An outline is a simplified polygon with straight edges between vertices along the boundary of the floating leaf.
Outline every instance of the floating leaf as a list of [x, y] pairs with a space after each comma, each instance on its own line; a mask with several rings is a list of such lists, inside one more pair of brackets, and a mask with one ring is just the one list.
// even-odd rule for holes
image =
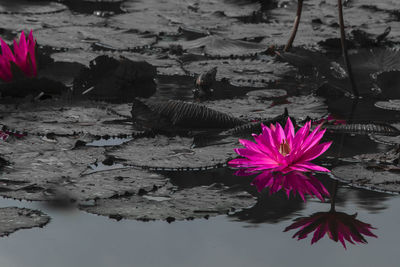
[[222, 144], [218, 145], [196, 148], [192, 146], [193, 142], [193, 138], [181, 137], [168, 137], [159, 135], [154, 138], [145, 138], [135, 139], [118, 147], [107, 149], [107, 155], [117, 158], [119, 161], [129, 165], [157, 170], [196, 170], [220, 167], [226, 164], [227, 161], [236, 156], [233, 147], [238, 142], [236, 138], [227, 142], [221, 142]]
[[18, 106], [11, 104], [4, 104], [0, 106], [3, 118], [1, 124], [6, 126], [9, 129], [18, 129], [22, 132], [26, 132], [32, 134], [42, 134], [53, 133], [57, 135], [73, 135], [79, 133], [85, 133], [99, 136], [108, 135], [112, 136], [125, 135], [131, 135], [134, 130], [131, 124], [120, 122], [127, 118], [119, 115], [113, 108], [120, 109], [122, 114], [128, 105], [114, 105], [97, 102], [81, 101], [75, 102], [74, 104], [63, 101], [53, 101], [47, 100], [41, 102], [40, 106], [36, 103], [22, 103]]
[[388, 110], [391, 110], [400, 111], [400, 99], [396, 99], [396, 100], [383, 101], [379, 101], [375, 103], [375, 105], [376, 107]]
[[391, 165], [385, 166], [377, 165], [379, 166], [359, 164], [355, 164], [353, 165], [349, 165], [337, 167], [332, 170], [334, 176], [341, 181], [348, 183], [353, 186], [365, 188], [371, 190], [387, 192], [400, 193], [400, 175], [399, 177], [400, 168], [396, 166]]
[[188, 189], [179, 190], [175, 190], [171, 184], [162, 189], [161, 192], [157, 191], [153, 193], [140, 196], [136, 195], [127, 197], [122, 197], [111, 199], [104, 199], [96, 200], [94, 206], [81, 206], [81, 208], [87, 212], [110, 217], [110, 218], [123, 219], [121, 218], [146, 221], [153, 220], [165, 220], [169, 222], [180, 220], [209, 217], [227, 213], [237, 209], [246, 208], [252, 205], [257, 201], [249, 194], [245, 192], [235, 192], [225, 187], [216, 185], [206, 186], [200, 186]]
[[[234, 40], [215, 35], [211, 35], [205, 37], [193, 40], [187, 41], [174, 41], [173, 43], [181, 45], [183, 49], [192, 54], [206, 55], [218, 57], [241, 56], [251, 55], [257, 53], [262, 52], [267, 50], [268, 46], [264, 44], [249, 42], [238, 40]], [[164, 41], [157, 44], [156, 46], [167, 47], [172, 43]]]
[[8, 235], [21, 229], [28, 229], [38, 227], [42, 227], [46, 225], [50, 221], [50, 217], [40, 211], [23, 208], [11, 207], [6, 207], [4, 208], [0, 208], [0, 237], [8, 236]]
[[197, 61], [183, 65], [183, 68], [190, 73], [198, 75], [212, 68], [217, 67], [217, 80], [228, 79], [231, 85], [253, 87], [266, 87], [268, 83], [276, 80], [282, 77], [286, 73], [292, 69], [287, 64], [278, 62], [274, 62], [272, 58], [266, 57], [262, 59], [232, 60], [233, 59], [220, 60], [209, 60]]

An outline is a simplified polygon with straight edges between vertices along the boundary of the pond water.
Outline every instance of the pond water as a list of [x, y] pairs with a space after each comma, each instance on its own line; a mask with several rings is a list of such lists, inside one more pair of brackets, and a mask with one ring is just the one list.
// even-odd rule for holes
[[[1, 207], [14, 206], [39, 209], [50, 215], [52, 219], [50, 223], [42, 229], [38, 228], [20, 231], [0, 239], [0, 265], [9, 267], [30, 266], [34, 267], [73, 266], [99, 267], [104, 266], [263, 266], [307, 266], [311, 265], [336, 266], [397, 266], [400, 215], [398, 211], [400, 198], [396, 196], [345, 187], [340, 187], [338, 194], [337, 210], [350, 214], [358, 213], [357, 218], [378, 228], [372, 232], [379, 238], [367, 238], [368, 243], [355, 246], [349, 244], [346, 251], [342, 246], [326, 237], [311, 246], [309, 238], [298, 241], [291, 238], [293, 232], [282, 232], [296, 217], [309, 215], [316, 212], [329, 210], [329, 203], [310, 200], [303, 204], [299, 199], [292, 205], [291, 212], [273, 222], [252, 223], [227, 216], [218, 216], [213, 218], [190, 221], [168, 223], [163, 221], [145, 222], [126, 220], [117, 221], [76, 210], [57, 210], [40, 203], [2, 199], [0, 203]], [[269, 209], [259, 209], [257, 214], [264, 219], [282, 216], [286, 203], [268, 205]], [[280, 202], [293, 202], [281, 197]]]

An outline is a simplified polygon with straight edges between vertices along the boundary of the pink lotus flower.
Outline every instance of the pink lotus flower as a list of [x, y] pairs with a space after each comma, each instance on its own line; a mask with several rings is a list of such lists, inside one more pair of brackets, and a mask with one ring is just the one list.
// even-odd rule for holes
[[313, 171], [330, 172], [325, 168], [309, 162], [318, 157], [326, 151], [330, 146], [332, 142], [319, 144], [326, 130], [321, 130], [321, 125], [317, 126], [315, 130], [310, 133], [311, 121], [307, 122], [304, 126], [295, 133], [294, 127], [289, 117], [284, 130], [279, 123], [268, 127], [262, 125], [262, 133], [259, 135], [253, 134], [256, 144], [248, 140], [240, 139], [239, 141], [245, 148], [234, 149], [236, 153], [245, 158], [234, 159], [229, 162], [229, 166], [240, 168], [251, 168], [251, 171], [270, 170], [285, 173], [293, 171]]
[[31, 30], [27, 40], [23, 31], [20, 37], [19, 43], [15, 39], [13, 44], [14, 54], [8, 45], [0, 38], [2, 54], [0, 57], [0, 77], [3, 81], [7, 82], [11, 82], [13, 78], [12, 68], [12, 64], [14, 64], [23, 72], [25, 76], [29, 77], [33, 77], [37, 76], [37, 66], [36, 62], [35, 53], [36, 40], [34, 39], [32, 30]]
[[298, 193], [305, 202], [305, 194], [309, 194], [311, 197], [315, 196], [322, 201], [324, 201], [324, 196], [329, 197], [329, 193], [320, 181], [311, 175], [307, 175], [303, 173], [295, 171], [296, 172], [291, 172], [285, 175], [284, 174], [270, 171], [265, 171], [260, 174], [252, 181], [252, 185], [255, 185], [258, 191], [261, 192], [265, 188], [269, 187], [270, 189], [269, 193], [272, 194], [277, 192], [282, 189], [286, 192], [288, 199], [292, 191], [294, 196]]
[[307, 217], [299, 218], [296, 222], [289, 226], [284, 230], [285, 232], [293, 229], [300, 228], [293, 236], [293, 238], [298, 238], [298, 240], [306, 238], [310, 233], [315, 232], [310, 244], [313, 244], [317, 242], [325, 236], [325, 234], [328, 234], [329, 238], [336, 242], [340, 241], [346, 250], [345, 240], [352, 244], [359, 243], [368, 243], [363, 236], [378, 237], [371, 232], [371, 229], [377, 229], [368, 224], [360, 221], [356, 219], [357, 214], [351, 215], [341, 212], [337, 212], [333, 210], [328, 212], [319, 212]]

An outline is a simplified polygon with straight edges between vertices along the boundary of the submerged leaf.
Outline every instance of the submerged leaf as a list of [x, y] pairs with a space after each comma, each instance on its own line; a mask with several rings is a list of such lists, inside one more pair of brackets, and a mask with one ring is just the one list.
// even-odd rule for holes
[[218, 128], [218, 129], [231, 128], [243, 124], [244, 121], [224, 113], [216, 111], [200, 104], [187, 102], [176, 100], [170, 100], [166, 102], [157, 102], [153, 103], [149, 101], [145, 104], [137, 100], [134, 103], [132, 110], [132, 115], [133, 121], [154, 129], [168, 130], [167, 127], [194, 128], [201, 128], [205, 129]]
[[367, 124], [347, 124], [329, 125], [322, 126], [329, 131], [337, 133], [363, 134], [375, 134], [391, 136], [396, 136], [400, 135], [400, 130], [388, 124], [378, 123], [371, 123]]

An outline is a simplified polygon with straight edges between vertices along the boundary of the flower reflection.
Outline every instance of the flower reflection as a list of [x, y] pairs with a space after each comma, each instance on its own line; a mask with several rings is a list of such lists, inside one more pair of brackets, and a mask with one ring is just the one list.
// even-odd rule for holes
[[345, 240], [352, 244], [361, 243], [367, 243], [367, 242], [363, 235], [367, 236], [378, 237], [371, 232], [372, 229], [377, 229], [368, 224], [356, 219], [357, 214], [351, 215], [342, 212], [330, 211], [328, 212], [318, 212], [308, 217], [301, 217], [296, 222], [289, 226], [284, 231], [294, 230], [292, 229], [301, 228], [293, 236], [293, 238], [298, 238], [298, 240], [306, 238], [310, 233], [314, 232], [311, 244], [313, 244], [317, 242], [327, 234], [328, 234], [329, 238], [336, 242], [340, 241], [345, 249], [346, 247]]
[[317, 126], [310, 134], [311, 122], [307, 122], [304, 126], [295, 133], [294, 127], [289, 117], [284, 128], [278, 123], [269, 127], [262, 125], [262, 133], [259, 135], [253, 134], [256, 144], [248, 140], [240, 139], [239, 141], [246, 148], [241, 148], [235, 149], [236, 153], [244, 158], [235, 159], [230, 161], [229, 165], [233, 167], [244, 168], [250, 168], [254, 171], [268, 170], [281, 172], [286, 174], [292, 171], [315, 171], [330, 172], [326, 168], [319, 166], [310, 162], [318, 157], [326, 151], [330, 146], [332, 142], [323, 143], [319, 144], [326, 130], [321, 130], [321, 125]]
[[14, 40], [13, 46], [14, 54], [8, 45], [0, 37], [1, 48], [2, 54], [0, 57], [0, 79], [6, 82], [11, 82], [13, 78], [13, 65], [17, 66], [22, 72], [25, 76], [29, 77], [33, 77], [37, 76], [37, 67], [35, 55], [36, 40], [34, 39], [32, 29], [27, 39], [23, 31], [21, 34], [19, 41]]
[[[298, 218], [293, 224], [285, 228], [284, 232], [295, 229], [300, 229], [292, 237], [300, 240], [306, 238], [309, 234], [313, 233], [313, 236], [311, 240], [311, 245], [317, 242], [327, 234], [330, 239], [336, 242], [340, 241], [344, 248], [346, 249], [346, 241], [352, 244], [367, 243], [367, 242], [364, 236], [368, 236], [377, 238], [377, 236], [370, 231], [375, 228], [369, 224], [356, 219], [357, 214], [350, 215], [343, 212], [337, 212], [335, 209], [335, 196], [331, 200], [331, 209], [327, 212], [318, 212], [311, 215], [312, 216]], [[336, 195], [334, 191], [334, 195]]]
[[322, 201], [324, 201], [324, 196], [329, 197], [329, 193], [320, 181], [310, 174], [299, 172], [292, 172], [285, 174], [279, 172], [265, 171], [260, 174], [252, 181], [252, 185], [255, 185], [259, 192], [266, 188], [270, 188], [269, 193], [272, 194], [277, 192], [281, 190], [284, 190], [289, 199], [291, 191], [294, 196], [297, 194], [305, 201], [305, 195], [308, 194], [312, 197], [316, 197]]

